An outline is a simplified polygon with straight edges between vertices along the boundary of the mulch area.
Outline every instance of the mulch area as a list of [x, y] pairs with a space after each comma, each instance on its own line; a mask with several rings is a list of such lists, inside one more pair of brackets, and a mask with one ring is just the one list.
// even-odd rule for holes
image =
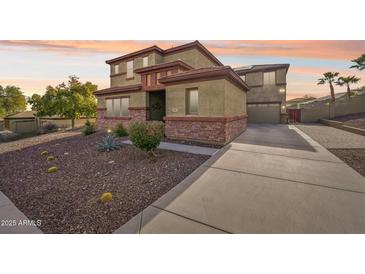
[[347, 125], [350, 126], [365, 129], [365, 113], [360, 113], [358, 114], [353, 114], [340, 117], [338, 117], [335, 119], [334, 120], [342, 122]]
[[[42, 224], [40, 228], [44, 233], [111, 233], [172, 188], [179, 183], [206, 160], [208, 156], [161, 150], [157, 150], [158, 158], [147, 158], [144, 153], [129, 145], [125, 145], [119, 150], [108, 152], [99, 152], [96, 148], [104, 133], [99, 132], [88, 136], [79, 135], [35, 145], [18, 150], [0, 154], [0, 190], [31, 220], [41, 220]], [[99, 203], [99, 197], [104, 192], [112, 192], [113, 200], [107, 203]], [[56, 159], [49, 162], [40, 153], [46, 149]], [[47, 169], [52, 166], [57, 166], [61, 169], [54, 173], [47, 173]]]
[[339, 158], [362, 175], [365, 177], [365, 149], [328, 149], [328, 150]]

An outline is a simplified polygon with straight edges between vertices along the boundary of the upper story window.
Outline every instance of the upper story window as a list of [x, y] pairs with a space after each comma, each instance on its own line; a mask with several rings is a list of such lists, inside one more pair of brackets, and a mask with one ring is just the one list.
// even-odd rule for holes
[[146, 77], [146, 84], [147, 86], [151, 86], [152, 82], [152, 74], [147, 74]]
[[161, 77], [161, 72], [158, 72], [156, 75], [156, 85], [159, 85], [160, 84], [159, 80]]
[[263, 77], [264, 81], [264, 85], [275, 85], [276, 83], [276, 78], [275, 71], [271, 72], [264, 72], [264, 76]]
[[111, 73], [115, 74], [118, 74], [119, 72], [119, 64], [116, 64], [112, 66], [113, 68], [113, 72]]
[[129, 98], [127, 97], [125, 98], [120, 98], [106, 99], [106, 111], [107, 117], [117, 117], [128, 116], [129, 114], [129, 109], [128, 111], [129, 105]]
[[196, 115], [198, 114], [198, 90], [197, 88], [195, 89], [189, 89], [187, 90], [186, 103], [187, 114]]
[[127, 76], [125, 77], [129, 78], [133, 78], [134, 75], [133, 70], [133, 60], [131, 61], [129, 61], [126, 63], [127, 67]]
[[147, 67], [148, 65], [148, 56], [144, 57], [143, 57], [142, 61], [143, 59], [143, 67]]

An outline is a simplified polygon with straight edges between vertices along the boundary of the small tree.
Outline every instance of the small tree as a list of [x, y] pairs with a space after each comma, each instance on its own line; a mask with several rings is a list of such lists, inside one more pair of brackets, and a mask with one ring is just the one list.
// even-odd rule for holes
[[20, 88], [15, 86], [10, 86], [2, 87], [0, 84], [0, 117], [1, 117], [18, 112], [20, 112], [26, 110], [26, 100]]
[[338, 80], [336, 82], [337, 85], [342, 86], [346, 85], [347, 89], [347, 94], [349, 99], [351, 97], [351, 93], [350, 84], [354, 84], [359, 82], [360, 80], [361, 79], [353, 75], [353, 76], [342, 77], [342, 76], [338, 78]]
[[96, 115], [96, 101], [93, 93], [98, 87], [90, 82], [82, 83], [80, 82], [78, 77], [74, 76], [70, 76], [67, 84], [63, 83], [55, 87], [49, 86], [46, 89], [46, 93], [42, 96], [34, 95], [27, 101], [32, 105], [32, 109], [37, 110], [37, 116], [51, 115], [58, 115], [64, 118], [71, 119], [73, 129], [75, 125], [75, 119], [85, 116], [88, 118]]
[[362, 54], [361, 56], [356, 59], [352, 60], [352, 62], [356, 63], [349, 68], [356, 68], [361, 71], [365, 69], [365, 54]]
[[335, 100], [335, 95], [334, 90], [333, 83], [337, 81], [337, 78], [339, 74], [338, 72], [327, 72], [322, 75], [325, 77], [318, 79], [317, 85], [322, 85], [328, 83], [330, 86], [330, 92], [333, 103]]
[[164, 135], [164, 125], [162, 122], [152, 121], [147, 122], [136, 122], [130, 125], [129, 130], [129, 138], [133, 144], [133, 145], [142, 150], [146, 152], [148, 156], [155, 156], [154, 152], [159, 145], [161, 140]]

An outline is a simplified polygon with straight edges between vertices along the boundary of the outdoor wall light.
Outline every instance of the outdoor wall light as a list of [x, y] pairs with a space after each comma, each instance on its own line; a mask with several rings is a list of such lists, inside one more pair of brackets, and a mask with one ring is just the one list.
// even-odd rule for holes
[[111, 129], [107, 129], [107, 132], [110, 133], [113, 131]]
[[279, 91], [281, 93], [283, 93], [287, 90], [284, 88], [280, 88]]
[[287, 107], [283, 106], [282, 105], [282, 109], [285, 109]]

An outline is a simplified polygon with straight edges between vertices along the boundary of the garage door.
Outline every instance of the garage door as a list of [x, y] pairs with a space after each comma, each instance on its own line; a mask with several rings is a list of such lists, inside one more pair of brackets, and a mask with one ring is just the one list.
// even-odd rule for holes
[[280, 123], [280, 104], [276, 103], [270, 103], [268, 104], [248, 104], [247, 106], [248, 118], [248, 122], [251, 123], [268, 123], [275, 124]]

